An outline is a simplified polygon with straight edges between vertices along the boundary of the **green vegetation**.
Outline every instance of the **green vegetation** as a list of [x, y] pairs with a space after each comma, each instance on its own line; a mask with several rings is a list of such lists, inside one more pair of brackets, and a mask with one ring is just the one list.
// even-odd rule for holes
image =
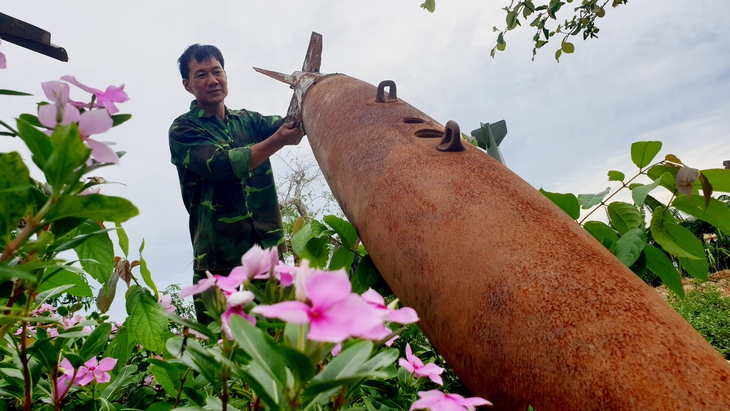
[[688, 292], [685, 298], [680, 298], [675, 294], [670, 294], [668, 301], [673, 308], [684, 318], [722, 355], [727, 359], [730, 359], [730, 297], [723, 296], [720, 290], [717, 286], [705, 283], [704, 285], [696, 282], [694, 290]]

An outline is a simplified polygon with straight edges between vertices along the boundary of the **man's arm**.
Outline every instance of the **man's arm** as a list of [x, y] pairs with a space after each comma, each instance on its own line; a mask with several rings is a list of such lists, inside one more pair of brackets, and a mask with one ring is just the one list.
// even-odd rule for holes
[[272, 135], [268, 138], [250, 147], [250, 155], [249, 166], [251, 170], [255, 169], [271, 156], [287, 145], [295, 145], [299, 144], [304, 135], [303, 130], [294, 122], [285, 123]]

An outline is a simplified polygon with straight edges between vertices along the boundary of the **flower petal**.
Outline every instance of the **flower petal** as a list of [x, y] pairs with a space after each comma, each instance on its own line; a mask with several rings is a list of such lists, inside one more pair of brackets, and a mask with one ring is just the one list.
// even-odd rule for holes
[[419, 321], [419, 318], [415, 310], [409, 307], [404, 307], [398, 310], [388, 310], [386, 320], [401, 324], [410, 324]]
[[298, 324], [308, 323], [310, 319], [309, 315], [310, 311], [310, 307], [302, 302], [296, 301], [287, 301], [282, 303], [266, 306], [260, 305], [253, 308], [251, 312], [260, 314], [268, 318], [278, 318], [287, 322]]
[[79, 122], [79, 132], [83, 137], [87, 137], [91, 135], [104, 133], [105, 132], [112, 128], [113, 121], [107, 110], [100, 109], [98, 110], [93, 110], [82, 113]]
[[74, 76], [66, 75], [62, 77], [60, 79], [76, 86], [89, 93], [95, 94], [99, 93], [103, 93], [102, 92], [101, 90], [89, 87], [77, 81]]
[[344, 300], [350, 295], [351, 289], [351, 284], [346, 272], [342, 270], [331, 272], [316, 271], [307, 277], [305, 284], [305, 289], [306, 295], [312, 304], [312, 309], [326, 311], [336, 303]]
[[116, 152], [112, 148], [107, 145], [103, 143], [90, 138], [86, 138], [85, 142], [90, 149], [92, 150], [91, 157], [95, 160], [100, 163], [110, 163], [119, 164], [119, 158]]
[[103, 371], [109, 371], [113, 370], [116, 365], [117, 361], [117, 359], [110, 357], [106, 357], [101, 360], [97, 369]]
[[432, 406], [445, 398], [445, 394], [443, 392], [436, 390], [432, 390], [430, 391], [422, 392], [418, 392], [418, 394], [421, 398], [413, 403], [409, 410], [419, 409], [423, 409], [432, 408]]

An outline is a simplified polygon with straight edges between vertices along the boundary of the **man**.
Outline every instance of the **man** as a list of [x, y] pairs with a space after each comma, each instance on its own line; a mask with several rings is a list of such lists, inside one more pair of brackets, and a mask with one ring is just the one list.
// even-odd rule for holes
[[[189, 215], [189, 227], [194, 253], [194, 284], [206, 276], [206, 271], [216, 274], [228, 275], [233, 268], [240, 265], [240, 257], [256, 243], [264, 248], [279, 246], [283, 241], [283, 230], [269, 157], [286, 145], [297, 145], [303, 137], [303, 131], [292, 122], [286, 124], [280, 116], [266, 116], [246, 110], [230, 110], [224, 103], [228, 90], [223, 56], [216, 46], [194, 44], [187, 48], [178, 61], [183, 87], [195, 97], [189, 111], [176, 119], [168, 131], [172, 162], [177, 168], [184, 203]], [[208, 323], [202, 304], [196, 301], [196, 313], [199, 322]]]

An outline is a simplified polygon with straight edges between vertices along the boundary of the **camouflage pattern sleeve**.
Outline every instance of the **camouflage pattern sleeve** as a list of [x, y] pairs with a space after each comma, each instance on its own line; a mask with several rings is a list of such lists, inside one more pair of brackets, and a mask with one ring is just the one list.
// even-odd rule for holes
[[258, 113], [252, 112], [248, 113], [253, 117], [254, 117], [252, 122], [255, 126], [261, 140], [268, 138], [276, 132], [284, 122], [284, 118], [280, 116], [276, 115], [272, 116], [264, 116]]
[[231, 141], [218, 137], [213, 136], [209, 131], [188, 119], [179, 118], [172, 125], [169, 132], [169, 141], [173, 165], [184, 167], [206, 179], [221, 181], [234, 181], [248, 178], [249, 174], [250, 146], [231, 148]]

